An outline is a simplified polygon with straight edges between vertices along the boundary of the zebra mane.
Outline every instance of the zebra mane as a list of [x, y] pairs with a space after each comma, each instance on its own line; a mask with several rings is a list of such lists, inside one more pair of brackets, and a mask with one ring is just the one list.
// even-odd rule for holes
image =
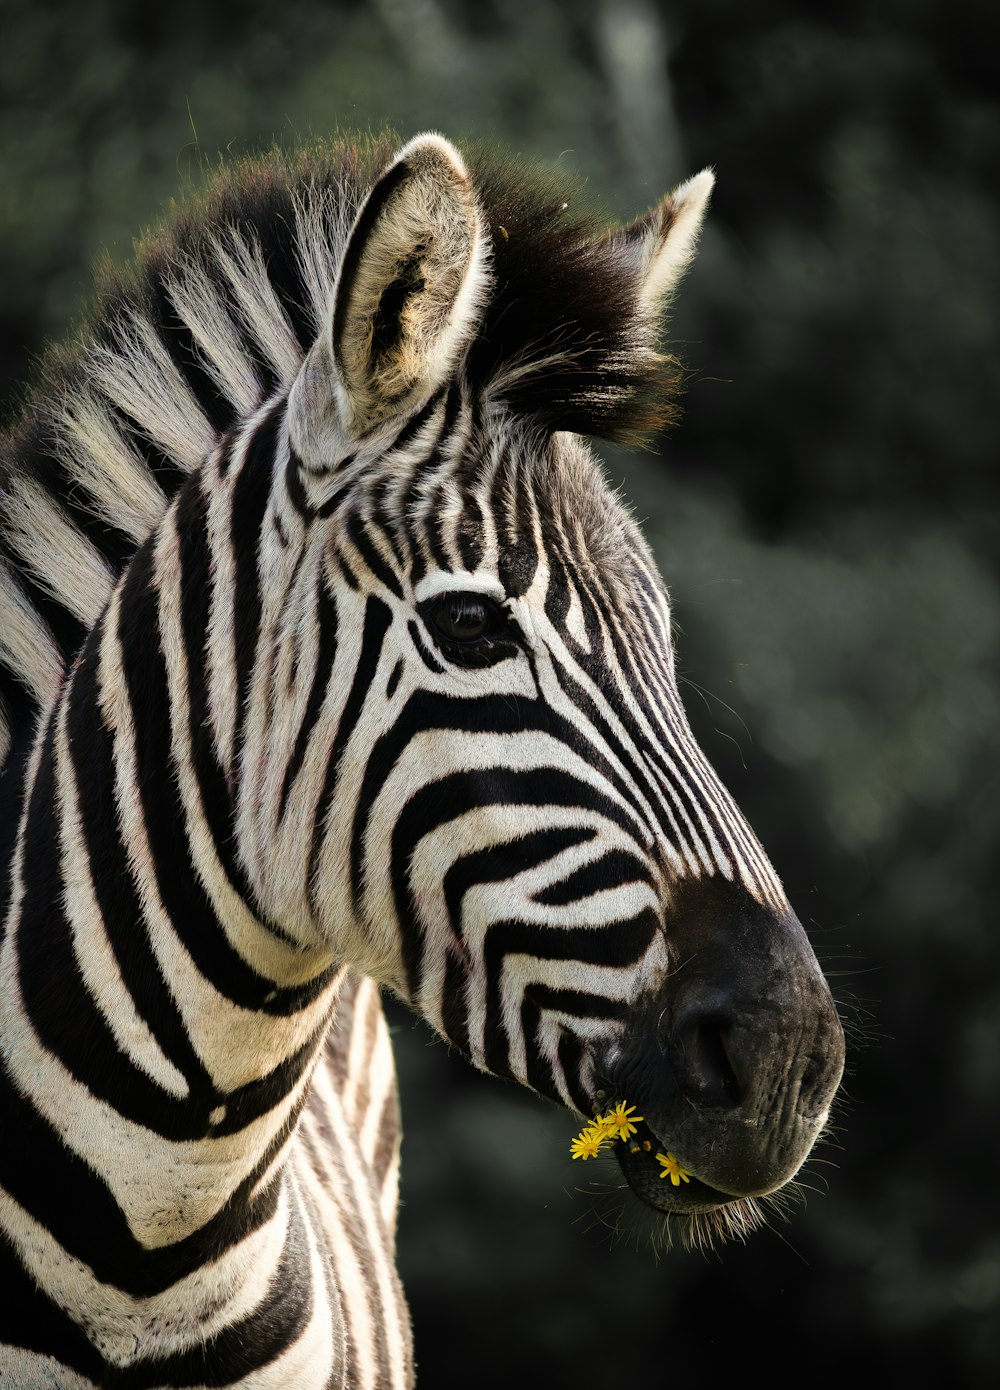
[[[400, 143], [387, 134], [270, 154], [220, 170], [202, 192], [172, 207], [164, 226], [139, 240], [132, 264], [100, 271], [94, 306], [74, 340], [47, 353], [21, 418], [0, 437], [0, 764], [6, 759], [15, 732], [31, 727], [108, 598], [116, 578], [163, 514], [171, 496], [231, 426], [292, 381], [324, 322], [339, 263], [358, 207]], [[483, 152], [471, 160], [478, 196], [492, 240], [493, 289], [463, 369], [467, 379], [546, 431], [563, 430], [634, 441], [669, 423], [677, 364], [656, 352], [652, 328], [637, 312], [636, 268], [579, 203], [578, 191], [523, 165]]]

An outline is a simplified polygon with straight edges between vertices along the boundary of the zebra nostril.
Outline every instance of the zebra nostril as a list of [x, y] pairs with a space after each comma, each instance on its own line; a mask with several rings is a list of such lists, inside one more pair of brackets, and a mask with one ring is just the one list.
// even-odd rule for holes
[[718, 1008], [699, 1003], [690, 1005], [678, 1014], [673, 1025], [670, 1050], [676, 1081], [681, 1091], [689, 1101], [702, 1106], [734, 1108], [740, 1105], [743, 1095], [736, 1071], [731, 1022]]

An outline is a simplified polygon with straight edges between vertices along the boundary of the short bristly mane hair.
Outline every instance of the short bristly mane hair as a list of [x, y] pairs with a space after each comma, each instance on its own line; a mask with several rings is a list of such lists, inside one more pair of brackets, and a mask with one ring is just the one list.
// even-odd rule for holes
[[[228, 429], [275, 390], [290, 385], [324, 321], [346, 238], [362, 200], [399, 146], [388, 134], [275, 153], [220, 169], [200, 192], [173, 206], [163, 226], [140, 240], [130, 266], [102, 270], [92, 309], [73, 340], [47, 354], [21, 417], [3, 436], [0, 448], [0, 759], [6, 756], [10, 735], [44, 703], [106, 601], [113, 583], [183, 480]], [[566, 430], [611, 439], [640, 442], [670, 421], [677, 377], [676, 361], [658, 352], [654, 327], [638, 313], [635, 264], [583, 206], [579, 186], [490, 153], [472, 154], [470, 167], [492, 247], [490, 295], [463, 368], [468, 381], [544, 431]]]

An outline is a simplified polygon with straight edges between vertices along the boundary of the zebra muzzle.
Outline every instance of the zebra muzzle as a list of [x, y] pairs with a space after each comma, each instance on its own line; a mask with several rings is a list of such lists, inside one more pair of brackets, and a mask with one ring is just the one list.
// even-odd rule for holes
[[[667, 929], [673, 965], [661, 988], [631, 1017], [627, 1031], [596, 1064], [611, 1094], [634, 1101], [648, 1131], [615, 1150], [629, 1185], [647, 1203], [662, 1210], [705, 1211], [735, 1200], [774, 1193], [796, 1174], [823, 1130], [844, 1065], [844, 1036], [832, 997], [801, 925], [791, 912], [780, 913], [761, 905], [727, 881], [713, 880], [685, 885], [675, 893]], [[674, 1169], [655, 1159], [670, 1154], [691, 1178], [673, 1182]]]

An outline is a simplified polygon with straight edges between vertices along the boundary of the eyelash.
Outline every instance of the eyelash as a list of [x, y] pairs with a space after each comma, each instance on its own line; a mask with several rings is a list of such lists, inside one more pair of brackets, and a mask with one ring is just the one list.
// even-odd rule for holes
[[419, 607], [425, 625], [444, 654], [460, 664], [475, 665], [489, 664], [510, 654], [519, 634], [515, 623], [503, 605], [482, 592], [453, 591], [436, 596]]

